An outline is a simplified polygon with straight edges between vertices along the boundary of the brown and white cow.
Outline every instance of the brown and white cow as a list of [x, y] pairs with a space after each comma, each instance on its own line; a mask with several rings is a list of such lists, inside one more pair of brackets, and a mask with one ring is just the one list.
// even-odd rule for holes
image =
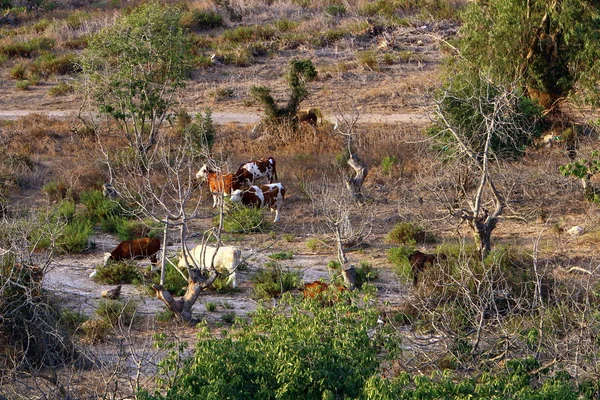
[[252, 160], [240, 166], [235, 174], [236, 177], [240, 184], [244, 184], [249, 186], [254, 185], [258, 180], [266, 179], [270, 184], [277, 180], [276, 163], [273, 157], [269, 157], [267, 158], [262, 158], [258, 160]]
[[211, 170], [205, 163], [197, 173], [196, 176], [201, 182], [206, 181], [213, 196], [213, 208], [217, 206], [221, 194], [224, 196], [229, 196], [233, 190], [239, 189], [241, 186], [240, 182], [234, 174], [224, 174]]
[[269, 207], [271, 211], [275, 211], [275, 218], [273, 222], [278, 222], [280, 217], [279, 212], [282, 206], [285, 196], [286, 188], [280, 183], [272, 183], [259, 186], [252, 186], [248, 189], [243, 191], [239, 189], [233, 191], [231, 197], [231, 202], [241, 203], [247, 206], [252, 206], [258, 208]]
[[[157, 254], [160, 250], [161, 244], [159, 238], [141, 238], [139, 239], [128, 240], [119, 243], [113, 251], [104, 253], [104, 265], [107, 265], [109, 260], [118, 261], [133, 259], [140, 259], [149, 258], [153, 266], [156, 266], [157, 262]], [[90, 275], [90, 278], [95, 276], [98, 270], [94, 270]]]

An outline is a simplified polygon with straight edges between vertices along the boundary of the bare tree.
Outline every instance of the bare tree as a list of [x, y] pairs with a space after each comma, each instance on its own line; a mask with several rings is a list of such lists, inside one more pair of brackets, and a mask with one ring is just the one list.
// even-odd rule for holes
[[454, 197], [465, 199], [456, 204], [448, 205], [450, 214], [468, 223], [483, 259], [490, 252], [492, 243], [492, 233], [507, 206], [505, 197], [496, 182], [498, 171], [493, 163], [499, 159], [515, 157], [533, 136], [536, 125], [535, 117], [526, 116], [521, 109], [522, 94], [512, 89], [495, 87], [491, 81], [482, 78], [477, 86], [456, 89], [451, 87], [444, 91], [435, 99], [434, 118], [437, 124], [437, 136], [449, 156], [464, 165], [470, 170], [466, 175], [475, 174], [475, 184], [470, 188], [460, 184], [461, 196]]
[[[130, 207], [139, 218], [149, 218], [163, 227], [163, 246], [165, 246], [169, 232], [176, 232], [184, 248], [183, 256], [190, 260], [186, 245], [189, 223], [201, 216], [201, 190], [195, 177], [198, 167], [210, 157], [210, 146], [205, 141], [208, 135], [200, 135], [189, 131], [188, 127], [184, 127], [182, 131], [169, 134], [165, 132], [157, 137], [156, 145], [151, 148], [142, 157], [139, 153], [125, 150], [117, 151], [104, 146], [100, 135], [99, 139], [113, 186], [118, 194]], [[188, 287], [185, 294], [177, 300], [164, 288], [166, 268], [168, 261], [173, 268], [179, 268], [168, 260], [163, 250], [161, 261], [161, 273], [160, 284], [154, 286], [157, 297], [163, 301], [171, 311], [188, 321], [192, 319], [191, 309], [204, 289], [211, 285], [218, 276], [217, 271], [209, 266], [205, 266], [212, 272], [208, 278], [201, 274], [201, 267], [188, 262], [186, 271], [179, 271], [188, 281]], [[204, 241], [212, 234], [220, 241], [220, 226], [216, 229], [205, 232]], [[201, 121], [204, 127], [210, 125], [205, 121]], [[222, 221], [223, 210], [221, 205], [220, 213]]]
[[356, 248], [363, 244], [371, 232], [372, 224], [372, 213], [367, 204], [357, 208], [354, 198], [354, 193], [341, 183], [342, 179], [335, 181], [325, 175], [320, 183], [308, 186], [307, 190], [311, 198], [315, 214], [323, 218], [323, 224], [322, 232], [333, 237], [338, 261], [341, 266], [345, 282], [350, 288], [354, 288], [353, 266], [349, 266], [346, 252], [350, 249]]
[[347, 187], [355, 201], [363, 201], [364, 197], [362, 191], [362, 186], [368, 173], [368, 167], [358, 156], [355, 144], [356, 129], [356, 125], [360, 117], [359, 110], [355, 107], [353, 113], [349, 114], [341, 111], [338, 105], [338, 110], [336, 114], [336, 123], [333, 129], [341, 135], [344, 141], [348, 155], [347, 165], [354, 171], [354, 176], [349, 176], [344, 179]]

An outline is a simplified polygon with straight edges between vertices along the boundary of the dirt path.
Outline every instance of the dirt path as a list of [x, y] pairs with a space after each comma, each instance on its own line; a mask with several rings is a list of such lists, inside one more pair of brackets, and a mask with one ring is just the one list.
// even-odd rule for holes
[[[426, 112], [421, 112], [389, 114], [365, 113], [359, 115], [359, 122], [364, 123], [371, 123], [394, 124], [400, 123], [423, 124], [429, 122], [429, 118]], [[77, 116], [77, 110], [32, 110], [20, 109], [18, 110], [0, 110], [0, 120], [15, 120], [33, 114], [39, 114], [54, 118], [67, 118]], [[213, 121], [218, 124], [235, 123], [251, 124], [256, 123], [260, 120], [262, 113], [213, 112], [212, 117]], [[331, 115], [326, 115], [324, 119], [335, 123], [335, 116]], [[200, 111], [189, 111], [192, 115]]]

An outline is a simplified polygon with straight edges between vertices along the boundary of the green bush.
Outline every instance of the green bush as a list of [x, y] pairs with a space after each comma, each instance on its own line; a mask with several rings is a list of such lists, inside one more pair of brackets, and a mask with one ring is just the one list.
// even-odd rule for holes
[[386, 237], [387, 241], [394, 244], [411, 244], [416, 242], [421, 243], [431, 243], [436, 241], [436, 238], [421, 227], [413, 223], [407, 222], [400, 222], [395, 225]]
[[275, 260], [289, 260], [294, 258], [294, 254], [293, 251], [280, 251], [282, 252], [273, 253], [268, 255], [267, 257], [272, 259]]
[[19, 90], [28, 90], [30, 87], [32, 83], [28, 80], [19, 80], [15, 83], [15, 87]]
[[[80, 201], [86, 208], [84, 215], [95, 223], [103, 221], [113, 217], [122, 215], [124, 211], [118, 202], [104, 197], [101, 191], [97, 190], [91, 190], [89, 191], [83, 191], [80, 195]], [[116, 232], [116, 230], [106, 231], [109, 232]]]
[[[175, 379], [163, 379], [158, 382], [164, 384], [155, 393], [143, 392], [141, 398], [148, 400], [166, 399], [176, 397], [181, 400], [204, 398], [252, 399], [269, 398], [318, 400], [325, 399], [351, 399], [360, 398], [368, 378], [379, 374], [380, 363], [394, 359], [399, 351], [399, 335], [386, 326], [376, 330], [378, 311], [370, 306], [357, 307], [341, 301], [330, 307], [322, 307], [312, 302], [300, 302], [286, 294], [275, 307], [260, 307], [249, 324], [236, 324], [220, 338], [215, 337], [205, 326], [201, 330], [201, 337], [193, 353], [185, 362], [184, 372]], [[181, 353], [173, 351], [170, 359], [163, 361], [166, 377], [180, 367], [176, 362]], [[166, 342], [166, 334], [160, 338], [159, 348], [175, 350], [176, 343]]]
[[59, 322], [61, 326], [65, 328], [71, 333], [75, 333], [80, 330], [81, 325], [88, 320], [90, 320], [88, 316], [82, 313], [67, 309], [61, 309]]
[[5, 43], [5, 44], [0, 45], [0, 54], [6, 54], [9, 58], [16, 57], [30, 58], [44, 51], [52, 50], [55, 44], [55, 40], [50, 38], [42, 37], [40, 38], [34, 38], [27, 41]]
[[195, 10], [188, 11], [182, 14], [181, 21], [181, 26], [187, 29], [194, 31], [200, 31], [220, 27], [224, 25], [223, 17], [219, 14], [215, 12], [211, 11], [207, 11], [199, 10], [195, 9]]
[[88, 220], [76, 219], [66, 225], [66, 226], [60, 233], [57, 239], [56, 244], [58, 252], [71, 254], [75, 253], [79, 253], [85, 250], [89, 247], [89, 239], [94, 232], [92, 223]]
[[383, 174], [388, 175], [390, 175], [393, 169], [397, 166], [398, 162], [398, 159], [394, 156], [386, 156], [382, 159], [381, 164], [381, 166]]
[[393, 268], [396, 273], [404, 283], [412, 282], [413, 275], [412, 272], [412, 268], [408, 259], [408, 257], [415, 251], [413, 246], [402, 245], [404, 246], [390, 248], [388, 251], [388, 260], [393, 266]]
[[18, 80], [24, 80], [26, 77], [26, 73], [27, 71], [25, 65], [21, 64], [16, 64], [15, 66], [11, 68], [9, 72], [9, 76], [13, 79]]
[[371, 264], [365, 261], [361, 261], [358, 266], [355, 270], [355, 284], [358, 289], [361, 289], [365, 283], [369, 283], [374, 280], [377, 279], [379, 274], [378, 271], [373, 268]]
[[[263, 209], [257, 209], [253, 207], [247, 207], [239, 203], [230, 203], [229, 208], [224, 215], [223, 226], [223, 231], [231, 233], [241, 233], [266, 232], [270, 230], [272, 225], [267, 219]], [[218, 227], [218, 214], [213, 221], [214, 225]]]
[[267, 299], [277, 297], [285, 292], [299, 287], [301, 282], [301, 276], [300, 272], [289, 269], [283, 270], [277, 263], [273, 262], [266, 265], [268, 268], [259, 271], [251, 277], [251, 281], [253, 284], [253, 292], [255, 297], [261, 299]]
[[[174, 296], [182, 296], [186, 292], [188, 285], [187, 279], [183, 277], [175, 267], [168, 262], [167, 261], [165, 268], [165, 279], [163, 287], [167, 290]], [[160, 283], [160, 275], [156, 274], [152, 280], [153, 285]], [[153, 289], [149, 288], [149, 291], [153, 296], [155, 293]], [[171, 260], [176, 266], [179, 260]], [[186, 270], [181, 271], [185, 274]]]
[[135, 261], [129, 260], [130, 261], [118, 262], [108, 262], [107, 265], [101, 265], [96, 267], [96, 274], [93, 279], [99, 283], [113, 285], [139, 283], [143, 280], [143, 276], [140, 272], [138, 267]]
[[137, 303], [128, 300], [126, 303], [116, 300], [103, 300], [98, 303], [96, 314], [105, 322], [113, 326], [120, 324], [126, 326], [130, 325], [133, 321], [138, 307]]

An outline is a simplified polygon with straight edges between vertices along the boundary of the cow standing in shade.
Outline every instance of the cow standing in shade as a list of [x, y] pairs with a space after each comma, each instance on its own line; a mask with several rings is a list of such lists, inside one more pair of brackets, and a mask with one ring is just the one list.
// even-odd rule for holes
[[276, 163], [274, 157], [270, 157], [266, 158], [262, 158], [258, 160], [253, 160], [241, 165], [236, 173], [234, 174], [237, 181], [241, 184], [249, 186], [253, 185], [258, 181], [265, 179], [270, 183], [272, 183], [277, 180]]
[[259, 186], [252, 186], [248, 189], [243, 191], [238, 189], [232, 192], [231, 199], [232, 202], [242, 203], [244, 205], [258, 208], [269, 207], [272, 212], [275, 211], [275, 218], [273, 222], [278, 222], [280, 217], [279, 212], [282, 206], [285, 196], [286, 188], [280, 183], [273, 183]]
[[[210, 268], [211, 264], [216, 269], [225, 269], [229, 275], [227, 283], [231, 283], [233, 288], [237, 288], [236, 276], [235, 272], [241, 260], [241, 250], [228, 246], [214, 247], [212, 246], [199, 244], [190, 251], [191, 261], [188, 257], [188, 263], [197, 267], [203, 271]], [[181, 254], [178, 265], [180, 269], [186, 268], [186, 264], [185, 257]]]

